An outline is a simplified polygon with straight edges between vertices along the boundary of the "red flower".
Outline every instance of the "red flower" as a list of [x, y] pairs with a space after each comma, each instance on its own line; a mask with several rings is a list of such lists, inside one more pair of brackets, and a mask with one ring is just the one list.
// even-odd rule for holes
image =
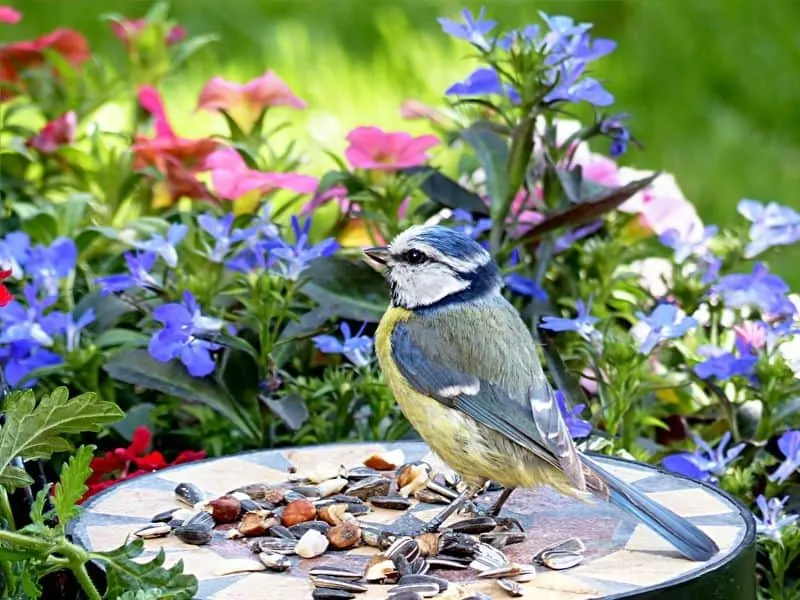
[[[124, 43], [126, 47], [130, 47], [131, 39], [136, 37], [148, 24], [147, 19], [138, 19], [115, 21], [111, 23], [111, 27], [114, 34]], [[166, 40], [167, 45], [173, 45], [185, 39], [187, 34], [186, 30], [182, 26], [176, 25], [170, 28]]]
[[27, 141], [26, 145], [46, 154], [55, 152], [62, 146], [70, 144], [74, 141], [77, 122], [77, 118], [74, 111], [69, 111], [63, 115], [49, 122], [34, 136]]
[[12, 269], [0, 269], [0, 307], [3, 307], [9, 304], [13, 299], [12, 295], [5, 285], [2, 284], [2, 282], [10, 277], [12, 273]]
[[[45, 63], [45, 51], [50, 50], [58, 53], [74, 67], [78, 67], [90, 57], [89, 47], [85, 38], [79, 33], [70, 29], [57, 29], [50, 33], [30, 41], [13, 42], [0, 47], [0, 83], [18, 83], [21, 79], [21, 72], [27, 69], [38, 67]], [[0, 100], [12, 97], [15, 92], [7, 89], [0, 89]]]
[[206, 159], [218, 146], [217, 142], [209, 138], [189, 139], [177, 137], [167, 118], [163, 102], [158, 91], [148, 85], [140, 88], [138, 97], [140, 105], [153, 116], [155, 135], [151, 138], [137, 135], [132, 149], [136, 157], [134, 167], [140, 169], [150, 166], [155, 168], [165, 176], [165, 185], [160, 186], [154, 195], [154, 207], [168, 206], [184, 196], [196, 199], [211, 199], [212, 197], [205, 185], [197, 179], [196, 173], [203, 170]]
[[180, 453], [172, 463], [168, 463], [159, 451], [154, 451], [146, 453], [151, 443], [152, 435], [146, 426], [140, 426], [134, 432], [131, 443], [127, 448], [119, 448], [92, 459], [91, 464], [92, 474], [87, 481], [88, 489], [81, 502], [103, 490], [112, 486], [118, 482], [175, 465], [202, 459], [206, 457], [206, 453], [202, 451], [185, 451]]
[[17, 11], [10, 6], [0, 5], [0, 23], [12, 24], [16, 24], [20, 21], [22, 17], [21, 13]]

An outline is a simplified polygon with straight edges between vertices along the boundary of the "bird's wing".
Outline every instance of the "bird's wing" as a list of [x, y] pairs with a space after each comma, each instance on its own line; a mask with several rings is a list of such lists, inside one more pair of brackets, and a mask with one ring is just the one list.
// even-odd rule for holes
[[[584, 475], [578, 454], [551, 390], [544, 376], [530, 336], [516, 313], [511, 317], [503, 312], [492, 311], [487, 331], [475, 330], [488, 322], [484, 318], [473, 322], [474, 326], [464, 326], [464, 320], [478, 316], [470, 313], [432, 317], [439, 319], [435, 326], [430, 320], [413, 319], [397, 324], [391, 338], [392, 355], [401, 374], [418, 391], [466, 414], [482, 424], [500, 433], [565, 473], [576, 488], [585, 489]], [[449, 318], [461, 320], [461, 327], [445, 322]], [[499, 344], [489, 340], [503, 340]]]

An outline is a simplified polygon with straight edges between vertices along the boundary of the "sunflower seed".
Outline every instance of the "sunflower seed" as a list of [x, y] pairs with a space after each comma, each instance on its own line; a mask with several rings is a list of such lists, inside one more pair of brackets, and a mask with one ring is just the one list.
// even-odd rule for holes
[[356, 572], [341, 568], [324, 566], [311, 568], [308, 575], [313, 576], [320, 576], [335, 577], [339, 579], [350, 580], [357, 580], [361, 578], [361, 574]]
[[160, 522], [167, 523], [174, 519], [174, 513], [183, 509], [174, 508], [169, 510], [159, 513], [152, 517], [150, 521], [154, 523], [158, 523]]
[[419, 556], [410, 561], [409, 559], [410, 573], [416, 575], [423, 575], [427, 573], [430, 567], [427, 561], [423, 557]]
[[243, 513], [252, 512], [256, 512], [262, 509], [259, 503], [253, 500], [248, 497], [243, 498], [245, 499], [240, 499], [240, 506]]
[[364, 500], [374, 496], [384, 496], [388, 494], [390, 489], [391, 484], [390, 480], [381, 476], [375, 476], [355, 482], [347, 488], [347, 494], [358, 498]]
[[275, 524], [267, 530], [267, 534], [273, 537], [294, 540], [299, 538], [288, 528], [284, 526], [279, 524]]
[[531, 566], [512, 563], [504, 566], [492, 569], [487, 569], [480, 572], [477, 576], [479, 578], [515, 578], [526, 576], [535, 576], [535, 569]]
[[157, 524], [155, 525], [149, 525], [134, 532], [137, 537], [144, 539], [153, 539], [167, 536], [173, 529], [167, 524]]
[[488, 517], [480, 517], [465, 519], [455, 523], [447, 528], [449, 531], [472, 534], [478, 534], [490, 532], [495, 529], [497, 523], [494, 518], [486, 516]]
[[502, 549], [509, 545], [520, 543], [526, 539], [526, 535], [521, 532], [499, 531], [484, 533], [479, 535], [479, 541], [486, 543], [495, 547], [495, 548]]
[[432, 480], [427, 483], [427, 489], [444, 497], [451, 501], [457, 498], [458, 494], [452, 490]]
[[377, 470], [367, 467], [363, 466], [359, 466], [348, 470], [345, 474], [346, 478], [351, 481], [356, 481], [365, 479], [376, 476], [381, 474]]
[[423, 488], [414, 492], [414, 496], [418, 501], [429, 504], [435, 504], [446, 505], [452, 502], [448, 498], [427, 488]]
[[475, 556], [469, 566], [478, 571], [486, 571], [492, 569], [498, 569], [509, 565], [510, 561], [503, 552], [494, 547], [479, 541], [476, 546]]
[[399, 585], [408, 584], [437, 584], [440, 593], [447, 590], [449, 584], [448, 581], [442, 578], [431, 575], [423, 574], [411, 574], [402, 576], [398, 582]]
[[423, 596], [421, 594], [411, 591], [403, 591], [387, 596], [393, 600], [423, 600]]
[[350, 600], [356, 597], [353, 593], [343, 590], [328, 588], [316, 588], [312, 593], [312, 600]]
[[212, 529], [216, 524], [212, 515], [204, 511], [200, 511], [195, 513], [184, 522], [184, 526], [201, 526]]
[[439, 553], [470, 557], [474, 556], [478, 543], [473, 537], [463, 533], [451, 532], [443, 532], [439, 539]]
[[460, 557], [441, 555], [436, 556], [432, 556], [427, 559], [428, 564], [431, 569], [452, 570], [464, 570], [469, 568], [469, 560], [465, 560]]
[[187, 523], [174, 529], [173, 532], [183, 542], [194, 545], [202, 545], [211, 541], [212, 537], [212, 529], [201, 523]]
[[366, 592], [368, 588], [361, 584], [355, 582], [342, 579], [336, 577], [319, 575], [311, 575], [310, 578], [311, 582], [315, 587], [320, 588], [340, 589], [355, 593], [359, 593]]
[[413, 559], [420, 555], [418, 543], [412, 538], [403, 536], [405, 537], [398, 537], [384, 552], [384, 557], [391, 559], [395, 556], [401, 555], [409, 559]]
[[437, 595], [440, 593], [438, 584], [432, 583], [410, 583], [404, 584], [398, 583], [398, 585], [388, 591], [388, 599], [393, 599], [399, 594], [411, 592], [418, 594], [424, 598], [429, 598]]
[[262, 537], [254, 540], [248, 545], [251, 551], [255, 553], [268, 552], [286, 555], [290, 555], [295, 554], [295, 550], [297, 545], [297, 540], [292, 540], [280, 538], [266, 537]]
[[561, 551], [577, 553], [582, 553], [586, 550], [584, 543], [578, 537], [571, 537], [548, 546], [544, 548], [535, 555], [534, 562], [541, 562], [540, 558], [543, 553], [550, 551]]
[[411, 506], [411, 502], [402, 496], [397, 495], [393, 496], [374, 496], [369, 498], [369, 502], [375, 507], [393, 510], [402, 510], [400, 511], [408, 510]]
[[327, 534], [330, 528], [329, 524], [323, 521], [316, 520], [299, 523], [288, 528], [288, 529], [296, 538], [300, 538], [308, 531], [313, 529], [322, 534]]
[[576, 552], [557, 550], [549, 550], [539, 554], [539, 561], [548, 568], [554, 570], [562, 570], [571, 568], [580, 564], [583, 560], [583, 554]]
[[270, 570], [275, 571], [284, 571], [289, 569], [291, 565], [291, 561], [284, 555], [271, 552], [260, 552], [258, 555], [259, 560]]
[[181, 482], [175, 487], [174, 492], [177, 499], [188, 506], [192, 507], [199, 502], [203, 502], [207, 499], [205, 493], [197, 486], [188, 482]]
[[515, 597], [520, 597], [524, 594], [522, 586], [518, 583], [512, 580], [506, 579], [498, 579], [497, 582], [499, 586], [507, 592], [510, 596]]

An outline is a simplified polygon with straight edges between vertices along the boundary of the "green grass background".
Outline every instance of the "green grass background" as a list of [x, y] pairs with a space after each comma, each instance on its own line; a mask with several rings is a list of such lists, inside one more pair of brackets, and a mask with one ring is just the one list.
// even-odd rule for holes
[[[634, 134], [645, 143], [644, 151], [633, 150], [622, 162], [675, 173], [687, 197], [696, 203], [705, 221], [728, 225], [738, 221], [734, 206], [743, 197], [800, 206], [800, 1], [786, 0], [592, 0], [490, 1], [484, 2], [493, 18], [514, 27], [534, 21], [537, 9], [595, 22], [595, 33], [619, 41], [618, 51], [598, 64], [598, 74], [616, 96], [618, 110], [631, 113]], [[435, 20], [438, 15], [455, 15], [462, 5], [476, 10], [480, 3], [443, 0], [174, 0], [173, 16], [193, 33], [218, 33], [221, 41], [195, 59], [191, 67], [164, 85], [172, 119], [181, 134], [203, 133], [220, 125], [217, 117], [193, 112], [196, 95], [205, 80], [216, 74], [242, 82], [272, 68], [311, 106], [305, 113], [283, 113], [294, 120], [293, 136], [340, 151], [345, 133], [354, 125], [369, 124], [420, 131], [421, 124], [402, 123], [397, 112], [403, 99], [412, 97], [435, 104], [448, 84], [469, 72], [471, 66], [462, 60], [469, 48], [444, 36]], [[124, 61], [123, 49], [99, 17], [109, 10], [134, 17], [143, 15], [152, 2], [129, 0], [13, 0], [9, 3], [25, 13], [22, 24], [2, 27], [0, 35], [12, 40], [32, 36], [59, 26], [74, 27], [87, 35], [94, 50]], [[800, 289], [800, 248], [776, 251], [770, 262]]]

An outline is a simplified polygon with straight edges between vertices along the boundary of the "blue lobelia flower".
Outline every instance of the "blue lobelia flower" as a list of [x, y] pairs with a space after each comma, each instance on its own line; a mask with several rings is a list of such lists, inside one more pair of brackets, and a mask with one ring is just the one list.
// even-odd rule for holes
[[351, 333], [351, 329], [348, 323], [342, 321], [340, 328], [343, 338], [342, 340], [332, 335], [319, 335], [312, 338], [313, 343], [322, 352], [332, 354], [342, 354], [355, 365], [360, 367], [369, 364], [373, 348], [373, 341], [371, 337], [362, 335], [367, 323], [365, 322], [354, 336]]
[[514, 103], [518, 103], [520, 99], [519, 93], [510, 85], [502, 81], [499, 74], [492, 67], [481, 67], [472, 72], [465, 80], [456, 83], [452, 85], [445, 91], [445, 95], [472, 96], [492, 95], [494, 94], [506, 96]]
[[[0, 347], [0, 360], [3, 364], [3, 371], [6, 379], [11, 387], [18, 387], [21, 381], [33, 371], [45, 367], [59, 365], [63, 363], [62, 357], [30, 341], [17, 341], [5, 346]], [[28, 388], [36, 384], [37, 380], [33, 378], [25, 382], [21, 387]]]
[[132, 288], [143, 288], [160, 289], [159, 285], [150, 273], [158, 256], [153, 252], [146, 252], [134, 254], [129, 252], [124, 255], [128, 270], [128, 274], [118, 274], [100, 277], [95, 279], [95, 283], [100, 287], [101, 295], [107, 295], [113, 293], [123, 292]]
[[779, 467], [769, 477], [769, 481], [775, 481], [779, 484], [784, 483], [800, 466], [800, 431], [796, 430], [790, 430], [782, 434], [778, 441], [778, 446], [785, 458]]
[[581, 418], [580, 415], [585, 408], [585, 404], [578, 404], [570, 411], [567, 407], [564, 394], [561, 390], [556, 390], [555, 395], [556, 401], [569, 431], [570, 435], [574, 438], [582, 438], [586, 437], [591, 433], [592, 427], [591, 423]]
[[544, 97], [544, 101], [550, 103], [560, 101], [565, 101], [577, 103], [583, 101], [598, 107], [610, 106], [614, 101], [614, 96], [602, 86], [599, 81], [591, 77], [582, 77], [586, 65], [583, 61], [567, 60], [553, 68], [550, 79], [553, 87]]
[[30, 243], [30, 238], [25, 232], [10, 232], [0, 242], [0, 268], [11, 269], [13, 277], [20, 278], [23, 276], [23, 267], [27, 260]]
[[611, 143], [609, 153], [611, 157], [618, 157], [625, 153], [629, 145], [631, 138], [629, 128], [622, 122], [630, 116], [626, 114], [620, 114], [604, 118], [600, 124], [600, 131], [611, 138]]
[[34, 283], [25, 285], [23, 292], [27, 303], [27, 307], [15, 299], [0, 311], [0, 319], [4, 324], [3, 330], [0, 336], [0, 343], [7, 344], [18, 342], [25, 342], [41, 346], [51, 346], [53, 342], [52, 336], [57, 332], [44, 314], [45, 310], [57, 302], [57, 295], [47, 295], [39, 299], [39, 286]]
[[292, 216], [291, 223], [295, 239], [294, 245], [278, 239], [276, 246], [270, 249], [270, 254], [275, 260], [271, 267], [280, 273], [284, 278], [295, 281], [312, 260], [334, 254], [340, 245], [332, 238], [328, 238], [315, 245], [309, 245], [308, 235], [311, 227], [311, 217], [307, 218], [305, 222], [301, 227], [299, 220], [296, 216]]
[[64, 237], [59, 237], [48, 246], [38, 245], [29, 250], [25, 266], [26, 273], [33, 281], [42, 286], [48, 295], [57, 295], [60, 281], [68, 276], [75, 268], [77, 261], [77, 247], [72, 239]]
[[215, 364], [210, 352], [219, 349], [221, 345], [196, 337], [205, 334], [218, 332], [224, 327], [224, 321], [203, 315], [193, 295], [186, 290], [183, 295], [184, 303], [172, 303], [161, 305], [154, 310], [153, 317], [164, 325], [163, 329], [156, 332], [151, 339], [148, 350], [151, 356], [156, 360], [163, 362], [178, 358], [185, 366], [193, 377], [203, 377], [214, 371]]
[[745, 447], [744, 443], [737, 444], [729, 449], [726, 448], [731, 438], [731, 432], [726, 432], [715, 449], [694, 433], [693, 437], [698, 449], [690, 453], [679, 453], [665, 457], [662, 462], [665, 468], [671, 471], [700, 480], [715, 483], [726, 473], [728, 468], [741, 454]]
[[205, 213], [197, 216], [197, 225], [213, 239], [213, 248], [206, 243], [206, 256], [213, 262], [219, 263], [224, 261], [233, 246], [251, 236], [258, 237], [258, 232], [253, 230], [233, 229], [234, 213], [228, 213], [218, 219], [210, 213]]
[[781, 542], [782, 536], [782, 530], [786, 527], [794, 523], [798, 520], [798, 515], [788, 515], [784, 514], [784, 507], [789, 498], [788, 496], [781, 499], [775, 498], [767, 500], [763, 494], [756, 498], [756, 503], [761, 513], [761, 517], [754, 515], [757, 533], [765, 536], [776, 542]]
[[188, 231], [188, 226], [181, 224], [170, 224], [166, 237], [159, 234], [153, 234], [149, 240], [139, 241], [132, 242], [132, 245], [140, 251], [151, 252], [161, 257], [170, 268], [174, 268], [177, 266], [178, 258], [176, 247], [184, 238]]
[[751, 378], [754, 374], [758, 360], [757, 356], [745, 354], [739, 357], [714, 346], [703, 346], [698, 349], [698, 353], [707, 357], [705, 361], [696, 365], [693, 370], [696, 376], [702, 379], [707, 380], [714, 378], [718, 381], [724, 381], [735, 376], [740, 376]]
[[485, 50], [489, 49], [489, 44], [486, 37], [489, 32], [496, 26], [496, 21], [485, 19], [485, 7], [482, 6], [477, 17], [473, 16], [469, 9], [462, 10], [463, 23], [457, 22], [453, 20], [445, 18], [437, 18], [444, 32], [454, 37], [465, 40]]
[[[533, 279], [517, 273], [512, 273], [505, 276], [505, 282], [508, 288], [520, 295], [530, 297], [543, 302], [548, 301], [548, 296], [545, 290]], [[509, 261], [509, 266], [514, 266], [518, 264], [519, 258], [519, 252], [516, 247], [512, 252]]]
[[550, 30], [544, 36], [543, 42], [546, 51], [550, 53], [562, 50], [574, 37], [582, 35], [586, 33], [592, 28], [592, 24], [588, 23], [576, 23], [571, 17], [558, 15], [551, 16], [539, 10], [539, 14]]
[[565, 234], [556, 240], [554, 246], [554, 253], [560, 253], [572, 246], [576, 242], [596, 232], [602, 228], [604, 224], [603, 220], [597, 220], [578, 227]]
[[244, 229], [237, 229], [232, 232], [232, 242], [244, 242], [238, 251], [226, 264], [229, 269], [245, 273], [264, 270], [275, 263], [268, 258], [272, 249], [284, 247], [279, 237], [279, 231], [270, 218], [270, 207], [266, 204], [259, 215], [252, 221], [250, 226]]
[[705, 227], [702, 234], [695, 235], [697, 224], [693, 224], [688, 232], [684, 234], [675, 229], [666, 230], [659, 238], [660, 242], [664, 245], [674, 250], [674, 259], [677, 264], [682, 264], [691, 256], [703, 257], [708, 254], [708, 243], [718, 232], [718, 227], [714, 225]]
[[60, 311], [55, 311], [45, 316], [43, 320], [46, 329], [56, 335], [63, 335], [65, 339], [66, 350], [70, 352], [78, 348], [80, 341], [80, 334], [82, 330], [96, 319], [95, 309], [89, 308], [82, 313], [76, 321], [73, 313], [67, 313]]
[[800, 241], [800, 214], [791, 208], [772, 202], [766, 205], [753, 200], [742, 199], [737, 208], [738, 212], [752, 223], [749, 233], [750, 241], [745, 250], [745, 258], [752, 258], [771, 247], [785, 245], [790, 245]]
[[697, 326], [696, 320], [691, 317], [687, 317], [675, 306], [671, 304], [659, 304], [649, 316], [637, 311], [636, 315], [643, 326], [644, 338], [640, 344], [638, 350], [641, 354], [649, 355], [660, 342], [669, 339], [674, 339], [682, 337], [691, 329]]
[[755, 263], [752, 274], [734, 274], [723, 276], [711, 290], [720, 295], [725, 305], [729, 308], [756, 307], [764, 313], [776, 316], [785, 315], [794, 315], [796, 311], [795, 307], [787, 297], [790, 290], [789, 286], [778, 276], [770, 273], [762, 263]]
[[454, 229], [474, 239], [478, 239], [482, 234], [491, 229], [492, 223], [490, 218], [484, 218], [476, 219], [470, 212], [463, 209], [454, 209], [451, 218], [454, 222]]
[[581, 299], [577, 300], [576, 306], [578, 314], [576, 318], [572, 319], [548, 316], [543, 317], [540, 327], [549, 330], [558, 332], [571, 331], [579, 333], [582, 337], [588, 341], [597, 333], [594, 326], [600, 319], [590, 316], [592, 298], [591, 297], [586, 305]]

